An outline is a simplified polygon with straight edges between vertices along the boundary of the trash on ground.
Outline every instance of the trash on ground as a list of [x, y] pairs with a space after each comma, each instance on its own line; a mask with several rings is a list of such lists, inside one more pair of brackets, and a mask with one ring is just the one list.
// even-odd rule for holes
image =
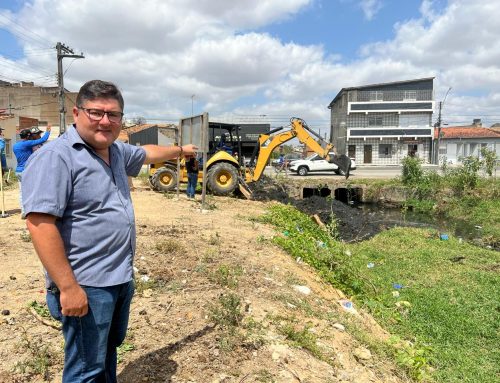
[[393, 291], [392, 294], [393, 297], [399, 297], [400, 295], [399, 291]]
[[283, 231], [283, 235], [288, 236], [289, 236], [289, 232], [287, 231]]
[[296, 285], [291, 286], [297, 291], [305, 295], [309, 295], [311, 293], [311, 289], [308, 287], [306, 286]]
[[144, 276], [141, 276], [140, 280], [144, 282], [148, 282], [150, 279], [150, 277], [146, 275], [142, 275]]
[[326, 246], [326, 244], [325, 243], [321, 241], [318, 241], [316, 242], [319, 248], [320, 247], [325, 248]]
[[375, 264], [372, 262], [371, 262], [367, 264], [367, 268], [369, 268], [370, 269], [375, 267]]
[[394, 283], [392, 284], [393, 288], [394, 288], [398, 290], [402, 289], [405, 287], [401, 284], [397, 283]]
[[449, 238], [448, 234], [440, 234], [440, 239], [443, 240], [448, 240]]
[[357, 310], [355, 309], [353, 304], [351, 301], [344, 299], [338, 301], [344, 310], [353, 314], [357, 314]]
[[336, 323], [331, 326], [341, 332], [344, 332], [345, 330], [345, 326], [339, 323]]

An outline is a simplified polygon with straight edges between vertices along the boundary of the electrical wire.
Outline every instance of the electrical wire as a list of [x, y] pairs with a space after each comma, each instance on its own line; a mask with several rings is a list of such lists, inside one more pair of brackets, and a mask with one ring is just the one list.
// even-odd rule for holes
[[43, 46], [52, 45], [50, 42], [35, 32], [25, 27], [6, 15], [0, 13], [0, 28], [4, 29], [16, 36], [22, 40]]

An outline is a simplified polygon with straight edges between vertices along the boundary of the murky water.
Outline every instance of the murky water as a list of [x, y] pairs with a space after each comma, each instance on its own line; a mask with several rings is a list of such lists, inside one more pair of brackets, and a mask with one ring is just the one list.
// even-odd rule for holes
[[383, 224], [390, 226], [396, 226], [427, 227], [433, 228], [443, 233], [451, 234], [469, 241], [481, 238], [482, 231], [482, 227], [474, 225], [464, 221], [451, 221], [440, 218], [427, 215], [409, 210], [405, 211], [399, 208], [388, 208], [373, 204], [350, 205], [363, 213], [363, 215], [376, 217]]

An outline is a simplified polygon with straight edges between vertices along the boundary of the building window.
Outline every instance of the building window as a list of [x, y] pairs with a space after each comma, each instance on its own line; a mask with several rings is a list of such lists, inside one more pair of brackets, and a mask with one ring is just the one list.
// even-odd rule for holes
[[392, 158], [392, 144], [379, 144], [379, 158]]
[[415, 91], [404, 91], [404, 100], [412, 101], [416, 101], [417, 99], [417, 92]]
[[370, 101], [383, 101], [383, 92], [381, 91], [370, 91]]
[[368, 126], [382, 126], [383, 124], [383, 118], [382, 116], [372, 115], [373, 116], [368, 116]]

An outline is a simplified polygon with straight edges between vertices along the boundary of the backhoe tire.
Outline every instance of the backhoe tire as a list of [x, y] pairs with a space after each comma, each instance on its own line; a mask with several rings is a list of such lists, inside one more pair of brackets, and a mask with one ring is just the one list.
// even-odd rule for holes
[[236, 167], [228, 163], [221, 162], [214, 165], [208, 170], [207, 177], [207, 185], [210, 191], [215, 195], [226, 196], [231, 194], [238, 186], [238, 171]]
[[299, 166], [297, 173], [301, 176], [306, 176], [308, 173], [308, 168], [305, 166], [301, 166], [300, 168]]
[[155, 172], [151, 178], [150, 182], [152, 185], [154, 190], [161, 192], [166, 192], [174, 190], [177, 184], [177, 175], [176, 171], [172, 168], [168, 167], [161, 167]]

